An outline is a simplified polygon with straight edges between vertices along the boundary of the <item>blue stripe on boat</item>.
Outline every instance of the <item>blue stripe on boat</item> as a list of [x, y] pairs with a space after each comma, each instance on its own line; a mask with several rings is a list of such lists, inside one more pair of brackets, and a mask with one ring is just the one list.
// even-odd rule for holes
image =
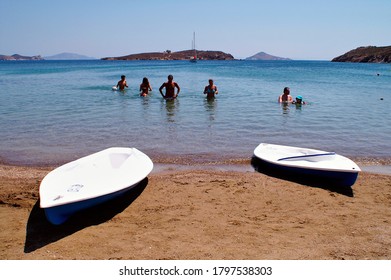
[[294, 156], [282, 158], [281, 158], [276, 161], [279, 161], [291, 159], [306, 158], [310, 157], [314, 157], [330, 155], [334, 155], [337, 153], [333, 152], [329, 152], [329, 153], [312, 154], [308, 155]]

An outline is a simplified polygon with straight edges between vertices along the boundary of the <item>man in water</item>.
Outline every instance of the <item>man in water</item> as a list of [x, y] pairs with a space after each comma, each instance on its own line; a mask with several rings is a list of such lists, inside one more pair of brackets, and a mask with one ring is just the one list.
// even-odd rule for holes
[[122, 75], [121, 78], [120, 82], [119, 80], [117, 84], [117, 89], [118, 87], [120, 91], [121, 89], [121, 91], [125, 89], [125, 87], [128, 88], [128, 85], [127, 84], [125, 75]]
[[[178, 95], [180, 91], [180, 88], [178, 84], [174, 81], [173, 80], [173, 76], [171, 75], [168, 76], [168, 81], [162, 84], [159, 90], [161, 94], [164, 99], [175, 99]], [[165, 96], [162, 91], [163, 88], [165, 88], [166, 92]], [[177, 88], [177, 92], [175, 94], [175, 88]]]
[[290, 91], [289, 87], [285, 87], [283, 91], [283, 94], [279, 96], [278, 101], [280, 103], [292, 103], [293, 99], [291, 95], [290, 96]]

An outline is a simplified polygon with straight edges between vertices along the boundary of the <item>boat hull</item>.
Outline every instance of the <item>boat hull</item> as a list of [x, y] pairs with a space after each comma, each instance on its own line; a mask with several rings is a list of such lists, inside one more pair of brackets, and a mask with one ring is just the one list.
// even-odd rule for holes
[[315, 185], [320, 185], [332, 187], [350, 187], [355, 184], [358, 177], [358, 173], [347, 172], [339, 171], [333, 171], [312, 169], [296, 167], [285, 166], [277, 164], [272, 163], [258, 158], [256, 158], [256, 165], [258, 170], [265, 173], [278, 177], [285, 178], [295, 181], [296, 178], [297, 181], [304, 182]]
[[114, 199], [119, 197], [130, 190], [138, 184], [136, 184], [120, 191], [101, 196], [95, 198], [89, 199], [67, 204], [46, 208], [44, 208], [45, 215], [47, 219], [50, 223], [54, 225], [58, 225], [62, 224], [68, 220], [72, 216], [76, 213], [83, 210], [90, 208]]
[[100, 204], [120, 196], [134, 187], [147, 177], [152, 170], [153, 164], [149, 157], [135, 148], [110, 148], [85, 157], [84, 157], [59, 167], [47, 174], [40, 184], [40, 207], [44, 209], [47, 219], [53, 224], [58, 225], [63, 223], [71, 216], [77, 212]]
[[360, 168], [351, 160], [335, 153], [311, 149], [278, 145], [262, 143], [254, 150], [255, 162], [259, 171], [264, 171], [274, 176], [281, 177], [294, 178], [314, 183], [318, 185], [326, 185], [334, 187], [350, 187], [356, 182]]

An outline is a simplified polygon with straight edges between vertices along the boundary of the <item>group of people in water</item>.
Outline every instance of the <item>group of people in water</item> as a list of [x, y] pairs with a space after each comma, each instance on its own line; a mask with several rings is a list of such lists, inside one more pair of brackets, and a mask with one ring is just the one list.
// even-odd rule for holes
[[279, 96], [278, 101], [280, 103], [291, 103], [300, 105], [303, 104], [307, 104], [305, 103], [307, 102], [303, 101], [303, 97], [300, 95], [298, 95], [294, 101], [292, 97], [290, 94], [290, 89], [289, 87], [285, 87], [283, 91], [283, 94]]
[[[173, 80], [173, 76], [169, 74], [168, 80], [161, 85], [159, 89], [160, 93], [164, 99], [174, 99], [178, 96], [180, 92], [180, 88], [178, 84]], [[289, 103], [301, 105], [307, 103], [303, 101], [303, 97], [299, 94], [294, 101], [290, 93], [290, 88], [286, 86], [283, 90], [283, 94], [279, 95], [278, 102], [281, 103]], [[218, 93], [217, 87], [212, 79], [209, 79], [209, 82], [207, 86], [205, 86], [204, 91], [208, 99], [213, 99]], [[150, 84], [148, 78], [144, 77], [141, 84], [139, 89], [140, 93], [140, 96], [147, 96], [152, 89]], [[128, 87], [126, 80], [126, 76], [122, 74], [120, 82], [119, 80], [116, 87], [120, 90], [123, 90]], [[163, 89], [165, 89], [165, 93], [163, 93]]]
[[[178, 84], [173, 79], [173, 75], [169, 75], [168, 80], [161, 85], [159, 89], [160, 93], [164, 99], [174, 99], [178, 96], [180, 92], [180, 88]], [[209, 84], [205, 87], [204, 92], [208, 99], [213, 99], [218, 93], [217, 87], [212, 79], [209, 79]], [[140, 93], [140, 96], [147, 96], [152, 89], [150, 84], [148, 78], [144, 77], [141, 84], [139, 89]], [[122, 74], [120, 82], [118, 81], [116, 88], [120, 90], [123, 90], [128, 87], [126, 80], [126, 76]], [[165, 89], [165, 93], [163, 93], [163, 89]]]

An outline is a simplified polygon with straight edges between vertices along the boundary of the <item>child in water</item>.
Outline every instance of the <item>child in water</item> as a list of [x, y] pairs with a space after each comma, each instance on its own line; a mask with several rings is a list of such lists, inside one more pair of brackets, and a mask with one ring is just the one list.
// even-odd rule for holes
[[291, 103], [298, 105], [302, 105], [307, 104], [305, 103], [307, 102], [303, 101], [303, 97], [300, 95], [299, 94], [296, 98], [296, 100]]

